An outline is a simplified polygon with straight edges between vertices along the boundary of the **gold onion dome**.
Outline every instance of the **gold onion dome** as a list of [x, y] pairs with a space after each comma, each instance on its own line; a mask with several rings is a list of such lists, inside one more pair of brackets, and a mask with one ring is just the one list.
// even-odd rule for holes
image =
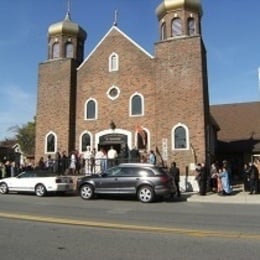
[[156, 13], [159, 19], [167, 13], [174, 10], [183, 9], [194, 11], [202, 15], [202, 7], [200, 1], [201, 0], [163, 0], [163, 2], [157, 7], [156, 12]]
[[71, 21], [70, 15], [68, 11], [67, 13], [64, 20], [60, 22], [50, 25], [48, 31], [49, 36], [62, 35], [71, 35], [75, 36], [76, 35], [80, 38], [84, 40], [86, 39], [87, 33], [77, 24]]

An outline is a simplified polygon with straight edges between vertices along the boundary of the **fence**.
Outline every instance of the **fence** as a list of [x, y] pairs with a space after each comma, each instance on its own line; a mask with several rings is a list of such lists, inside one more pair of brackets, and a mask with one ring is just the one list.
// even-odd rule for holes
[[105, 171], [109, 168], [118, 165], [119, 163], [134, 162], [140, 162], [140, 160], [135, 160], [123, 158], [111, 159], [106, 159], [102, 158], [98, 159], [91, 159], [83, 160], [85, 159], [73, 161], [67, 158], [65, 159], [55, 160], [51, 160], [46, 162], [44, 168], [45, 169], [55, 172], [61, 175], [87, 175], [100, 174]]

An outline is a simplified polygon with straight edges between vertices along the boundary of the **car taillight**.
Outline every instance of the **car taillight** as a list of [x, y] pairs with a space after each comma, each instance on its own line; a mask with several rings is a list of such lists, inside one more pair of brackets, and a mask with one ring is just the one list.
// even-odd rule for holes
[[60, 178], [56, 178], [56, 183], [62, 183], [62, 180]]
[[56, 178], [56, 183], [73, 183], [73, 179], [71, 178]]
[[160, 179], [162, 183], [167, 183], [171, 180], [170, 179], [169, 177], [164, 175], [165, 176], [160, 176]]

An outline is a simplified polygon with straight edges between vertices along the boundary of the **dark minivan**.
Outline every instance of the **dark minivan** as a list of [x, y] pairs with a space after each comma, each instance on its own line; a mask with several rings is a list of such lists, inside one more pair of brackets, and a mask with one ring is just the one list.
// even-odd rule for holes
[[77, 180], [77, 189], [82, 199], [91, 199], [98, 195], [104, 194], [113, 195], [135, 195], [141, 202], [146, 203], [153, 202], [156, 197], [162, 197], [176, 193], [176, 187], [173, 182], [166, 169], [161, 167], [150, 164], [142, 163], [123, 163], [108, 169], [103, 173], [99, 175], [85, 176]]

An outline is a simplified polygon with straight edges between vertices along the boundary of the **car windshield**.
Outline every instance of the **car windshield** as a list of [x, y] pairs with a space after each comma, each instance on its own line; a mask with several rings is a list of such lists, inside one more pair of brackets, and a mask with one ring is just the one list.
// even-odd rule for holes
[[28, 172], [24, 172], [20, 173], [17, 177], [18, 178], [25, 178], [32, 177], [32, 173]]
[[49, 177], [56, 176], [56, 174], [52, 172], [44, 171], [38, 171], [40, 172], [34, 171], [30, 171], [26, 172], [23, 172], [18, 175], [17, 178], [27, 178], [42, 177]]

